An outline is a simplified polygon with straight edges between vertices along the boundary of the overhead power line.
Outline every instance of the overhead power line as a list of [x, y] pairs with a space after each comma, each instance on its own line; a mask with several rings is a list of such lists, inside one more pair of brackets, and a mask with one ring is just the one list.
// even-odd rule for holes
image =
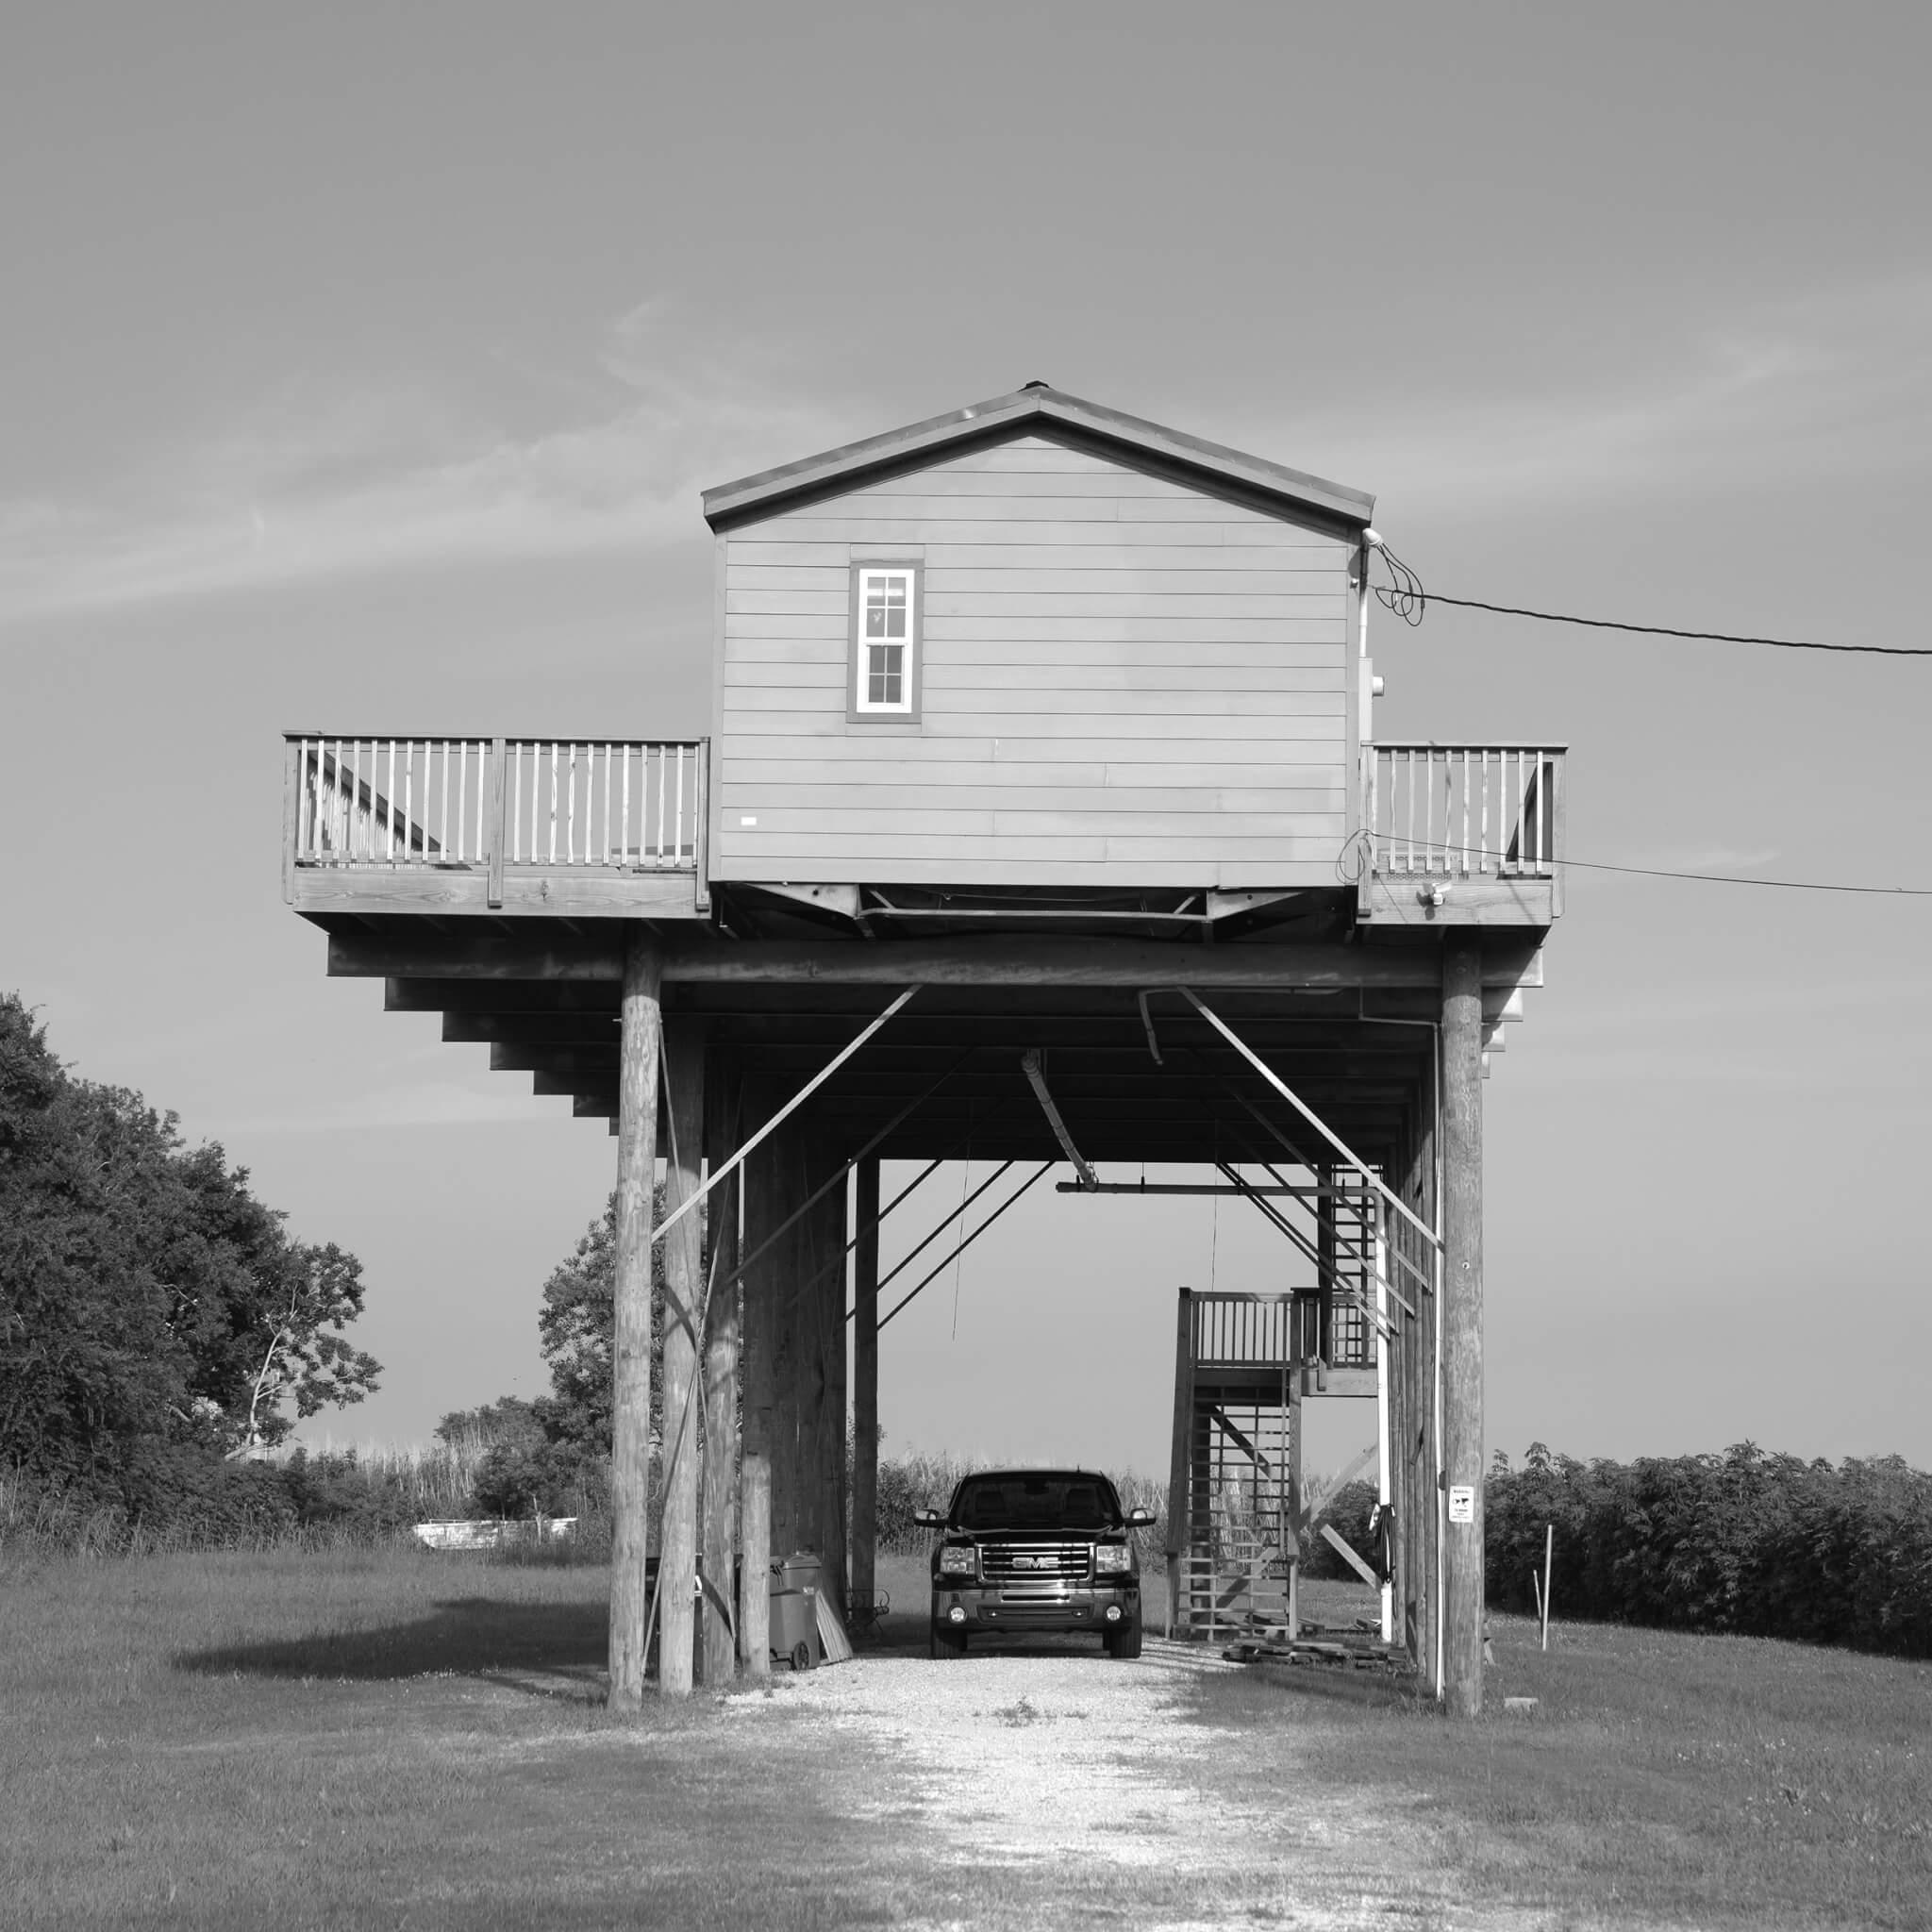
[[[1789, 879], [1641, 866], [1565, 858], [1543, 860], [1550, 865], [1638, 876], [1803, 891], [1896, 897], [1932, 897], [1932, 887]], [[1392, 842], [1405, 851], [1414, 849], [1449, 858], [1486, 862], [1484, 872], [1516, 862], [1511, 855], [1396, 833]], [[1369, 834], [1356, 833], [1337, 868], [1349, 883], [1359, 879], [1361, 871], [1350, 871], [1351, 865], [1364, 866]], [[1442, 881], [1453, 887], [1457, 877], [1450, 874]]]
[[1413, 571], [1391, 554], [1384, 543], [1377, 545], [1391, 575], [1391, 582], [1370, 586], [1380, 602], [1412, 626], [1420, 624], [1430, 603], [1550, 623], [1642, 635], [1758, 646], [1784, 650], [1912, 658], [1932, 658], [1932, 647], [1840, 642], [1717, 632], [1685, 627], [1636, 624], [1500, 604], [1425, 591]]

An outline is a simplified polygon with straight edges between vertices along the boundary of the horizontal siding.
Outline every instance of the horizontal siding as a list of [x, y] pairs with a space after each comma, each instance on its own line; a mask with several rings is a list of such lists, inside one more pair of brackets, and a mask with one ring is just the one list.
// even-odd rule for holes
[[[1220, 614], [1204, 619], [1132, 617], [1111, 618], [1034, 612], [1016, 617], [974, 615], [932, 619], [928, 611], [927, 641], [935, 646], [979, 640], [1022, 641], [1044, 645], [1093, 643], [1119, 648], [1119, 658], [1108, 661], [1216, 661], [1208, 653], [1225, 643], [1279, 647], [1284, 662], [1339, 662], [1334, 620], [1283, 616], [1241, 620]], [[730, 629], [734, 644], [750, 640], [812, 641], [846, 648], [849, 619], [844, 610], [805, 617], [787, 613], [732, 613]], [[1159, 659], [1132, 654], [1136, 645], [1150, 645], [1165, 655]]]
[[[1339, 815], [1346, 808], [1342, 791], [1316, 786], [1297, 791], [1272, 784], [1241, 788], [1226, 786], [1111, 786], [1078, 782], [1039, 783], [1037, 774], [1027, 774], [1025, 782], [999, 783], [997, 810], [1097, 813], [1154, 813], [1170, 822], [1184, 813]], [[728, 812], [789, 809], [822, 811], [858, 809], [876, 814], [937, 808], [947, 792], [921, 771], [911, 779], [888, 780], [868, 772], [863, 782], [826, 782], [824, 775], [790, 783], [743, 778], [723, 787], [722, 803]], [[989, 787], [989, 774], [968, 771], [959, 777]]]
[[[1163, 763], [1162, 743], [1177, 740], [1174, 713], [1165, 709], [1151, 712], [1070, 715], [1060, 712], [953, 713], [948, 722], [965, 735], [1002, 740], [1033, 739], [1051, 743], [1132, 746], [1132, 750], [1091, 753], [1094, 758], [1128, 757]], [[1268, 735], [1258, 741], [1279, 755], [1299, 741], [1341, 747], [1345, 738], [1344, 720], [1339, 711], [1332, 717], [1291, 715], [1224, 718], [1184, 713], [1187, 728], [1198, 742], [1210, 748], [1256, 742], [1264, 724]], [[842, 708], [835, 719], [824, 711], [794, 709], [762, 712], [726, 708], [725, 738], [756, 722], [745, 735], [796, 733], [812, 737], [833, 736], [848, 743], [851, 739]]]
[[[1346, 691], [1346, 672], [1330, 651], [1310, 652], [1319, 661], [1306, 664], [1286, 661], [1264, 646], [1248, 647], [1244, 656], [1225, 649], [1181, 665], [1173, 661], [1173, 653], [1149, 646], [1146, 661], [1124, 662], [1103, 646], [1085, 647], [1083, 656], [1063, 648], [1046, 656], [1036, 643], [1001, 642], [953, 646], [927, 669], [928, 688], [1011, 690], [1018, 673], [1029, 674], [1061, 691], [1193, 691], [1202, 686], [1204, 671], [1211, 671], [1213, 686], [1222, 691]], [[841, 683], [847, 667], [842, 650], [835, 658], [819, 644], [760, 640], [741, 643], [724, 675], [728, 691], [786, 683]]]
[[[738, 821], [748, 815], [757, 818], [757, 844], [792, 834], [807, 836], [820, 833], [860, 843], [878, 836], [896, 838], [954, 832], [973, 838], [1115, 837], [1186, 839], [1177, 814], [1169, 811], [1059, 810], [1008, 807], [1003, 800], [998, 808], [901, 805], [887, 814], [864, 803], [785, 807], [763, 802], [749, 815], [741, 808], [727, 814], [726, 832], [747, 832]], [[1222, 840], [1274, 841], [1282, 836], [1281, 815], [1271, 810], [1252, 813], [1215, 812], [1217, 835]], [[1332, 825], [1307, 825], [1310, 837], [1324, 830], [1339, 838], [1341, 814], [1307, 813], [1311, 822], [1332, 817]]]
[[[927, 558], [928, 600], [936, 590], [949, 599], [975, 598], [981, 592], [1015, 597], [1133, 596], [1149, 600], [1152, 614], [1158, 614], [1170, 596], [1333, 596], [1334, 573], [1325, 569], [1261, 569], [1197, 564], [1189, 567], [1130, 568], [1124, 563], [1098, 568], [1003, 566], [984, 569], [941, 566]], [[727, 574], [727, 595], [758, 592], [830, 594], [842, 602], [849, 597], [849, 568], [842, 562], [833, 566], [731, 567]], [[1137, 562], [1148, 560], [1136, 552]]]
[[[1287, 736], [1307, 735], [1292, 729], [1297, 719], [1342, 719], [1347, 699], [1340, 690], [1252, 689], [1225, 690], [1119, 688], [1048, 669], [1028, 675], [1024, 691], [986, 679], [958, 681], [949, 669], [927, 679], [924, 707], [928, 714], [942, 708], [947, 721], [970, 731], [974, 713], [1007, 720], [1026, 717], [1044, 718], [1073, 733], [1133, 716], [1281, 719]], [[784, 685], [735, 685], [726, 690], [726, 726], [738, 713], [787, 710], [825, 711], [824, 692], [832, 691], [844, 724], [842, 667], [784, 666]]]
[[762, 734], [747, 729], [720, 771], [720, 782], [728, 782], [741, 762], [750, 763], [780, 756], [813, 758], [827, 770], [881, 757], [904, 756], [908, 745], [917, 745], [923, 759], [976, 758], [992, 764], [1062, 760], [1072, 756], [1156, 773], [1176, 762], [1264, 763], [1276, 768], [1317, 766], [1341, 770], [1332, 742], [1324, 739], [1286, 740], [1171, 732], [1164, 741], [1157, 731], [1137, 738], [1078, 739], [1008, 732], [1005, 736], [955, 739], [904, 732], [889, 736], [850, 736], [827, 724], [821, 735], [801, 733], [791, 715], [752, 714], [753, 724], [773, 727]]
[[[1137, 688], [1194, 688], [1211, 672], [1216, 682], [1250, 677], [1284, 680], [1280, 688], [1347, 689], [1347, 669], [1331, 647], [1316, 645], [1283, 648], [1261, 643], [1221, 643], [1177, 662], [1172, 646], [1148, 644], [1110, 645], [1082, 641], [1044, 647], [1038, 640], [948, 640], [935, 670], [956, 680], [970, 673], [984, 673], [1009, 686], [1015, 669], [1033, 671], [1048, 665], [1062, 683], [1120, 680]], [[782, 666], [831, 664], [842, 675], [845, 652], [831, 653], [822, 640], [739, 639], [724, 677], [729, 687], [771, 681]], [[1228, 689], [1248, 688], [1229, 681]]]
[[[929, 538], [918, 547], [928, 569], [951, 571], [1047, 571], [1061, 572], [1212, 571], [1218, 575], [1233, 570], [1291, 571], [1333, 571], [1334, 558], [1321, 550], [1251, 543], [1202, 543], [1192, 541], [1155, 543], [1116, 537], [1110, 542], [934, 541]], [[758, 579], [758, 572], [845, 568], [828, 556], [826, 543], [734, 543], [727, 582], [734, 585], [774, 587], [772, 579]], [[1194, 533], [1186, 526], [1171, 526], [1191, 540]]]
[[[1102, 792], [1155, 801], [1179, 791], [1196, 793], [1203, 802], [1238, 793], [1258, 798], [1265, 792], [1288, 799], [1327, 794], [1332, 786], [1320, 762], [1296, 766], [1274, 761], [1244, 765], [1222, 760], [1193, 764], [1128, 762], [1119, 764], [1041, 758], [1020, 760], [1021, 770], [993, 770], [1017, 761], [986, 758], [911, 758], [876, 756], [863, 759], [846, 758], [834, 767], [822, 758], [741, 758], [721, 792], [727, 801], [754, 809], [759, 787], [776, 793], [808, 788], [821, 791], [859, 792], [872, 797], [874, 788], [966, 788], [998, 785], [1003, 800], [1048, 788], [1058, 795], [1087, 797]], [[1259, 803], [1235, 808], [1265, 809]]]
[[[956, 856], [952, 841], [964, 835], [979, 845], [994, 845], [991, 827], [974, 822], [973, 833], [962, 833], [956, 820], [935, 832], [896, 832], [876, 826], [860, 827], [845, 841], [832, 841], [824, 828], [813, 824], [794, 832], [764, 832], [762, 817], [758, 830], [727, 829], [721, 842], [726, 858], [735, 860], [797, 859], [825, 854], [947, 861]], [[1173, 860], [1201, 859], [1192, 835], [1026, 834], [1011, 830], [998, 836], [996, 850], [1019, 859], [1047, 859], [1058, 857], [1094, 860], [1132, 856]], [[1303, 840], [1283, 839], [1277, 830], [1252, 839], [1224, 841], [1230, 857], [1251, 863], [1261, 862], [1276, 852], [1287, 861], [1335, 863], [1336, 836], [1323, 829]], [[797, 878], [795, 872], [741, 871], [740, 876]]]
[[[738, 530], [726, 541], [716, 876], [957, 883], [1328, 883], [1347, 823], [1346, 749], [1353, 671], [1347, 629], [1349, 548], [1329, 534], [1036, 437], [946, 460]], [[889, 729], [846, 720], [852, 548], [916, 553], [924, 566], [921, 723]]]
[[[1038, 614], [1084, 617], [1091, 619], [1138, 618], [1158, 623], [1168, 618], [1191, 619], [1244, 618], [1261, 621], [1289, 618], [1332, 625], [1338, 640], [1345, 619], [1344, 592], [1282, 589], [1250, 593], [1193, 587], [1158, 592], [1060, 590], [952, 590], [945, 579], [928, 576], [924, 608], [932, 620], [982, 616], [1029, 619]], [[726, 590], [725, 615], [773, 615], [846, 619], [850, 591], [782, 591]]]
[[[1007, 520], [987, 516], [919, 519], [920, 539], [930, 558], [981, 545], [994, 549], [1090, 552], [1131, 548], [1155, 551], [1235, 549], [1339, 563], [1346, 561], [1341, 545], [1271, 523], [1225, 524], [1194, 517], [1135, 521], [1070, 512], [1082, 507], [1058, 502], [1040, 507], [1049, 514]], [[822, 559], [824, 545], [874, 545], [914, 541], [907, 536], [908, 519], [882, 516], [786, 521], [782, 537], [748, 532], [733, 539], [733, 556], [750, 563], [775, 563]]]

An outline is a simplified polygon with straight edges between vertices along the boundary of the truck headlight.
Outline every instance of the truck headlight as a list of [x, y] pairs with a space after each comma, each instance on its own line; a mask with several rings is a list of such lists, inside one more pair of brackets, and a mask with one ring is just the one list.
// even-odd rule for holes
[[1118, 1574], [1128, 1573], [1131, 1567], [1131, 1554], [1126, 1545], [1097, 1545], [1094, 1554], [1094, 1567], [1096, 1574]]
[[976, 1569], [975, 1552], [972, 1547], [947, 1546], [941, 1548], [940, 1555], [940, 1570], [942, 1574], [973, 1574]]

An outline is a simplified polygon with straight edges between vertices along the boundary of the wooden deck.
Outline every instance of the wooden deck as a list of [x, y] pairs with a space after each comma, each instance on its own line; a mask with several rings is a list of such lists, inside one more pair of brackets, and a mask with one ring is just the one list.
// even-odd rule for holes
[[708, 746], [706, 741], [450, 739], [288, 734], [285, 738], [283, 874], [285, 900], [308, 915], [698, 919], [709, 911], [705, 862]]
[[[417, 738], [286, 734], [282, 878], [286, 902], [307, 915], [698, 920], [710, 916], [710, 741]], [[1363, 745], [1354, 823], [1334, 858], [1331, 886], [1297, 893], [1381, 928], [1460, 925], [1547, 929], [1563, 911], [1564, 746], [1401, 743]], [[757, 890], [809, 892], [829, 909], [845, 907], [857, 924], [911, 917], [885, 890], [849, 885], [806, 889], [774, 878]], [[1218, 893], [1205, 873], [1197, 894], [1182, 900], [1204, 929], [1271, 896]], [[1151, 884], [1124, 858], [1122, 882], [1141, 889]], [[963, 852], [958, 885], [985, 867]]]

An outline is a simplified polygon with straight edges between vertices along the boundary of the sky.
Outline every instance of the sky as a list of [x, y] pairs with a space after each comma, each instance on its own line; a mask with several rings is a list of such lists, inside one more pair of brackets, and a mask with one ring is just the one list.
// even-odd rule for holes
[[[81, 1074], [138, 1089], [247, 1168], [296, 1233], [362, 1257], [381, 1391], [316, 1425], [339, 1441], [423, 1440], [444, 1410], [545, 1387], [535, 1327], [541, 1286], [612, 1185], [615, 1142], [418, 1016], [383, 1015], [379, 982], [326, 980], [324, 940], [279, 901], [280, 730], [683, 736], [707, 729], [711, 569], [700, 489], [1037, 380], [1376, 493], [1378, 529], [1438, 592], [1721, 631], [1924, 645], [1924, 531], [1932, 510], [1932, 146], [1920, 96], [1932, 26], [1918, 8], [1155, 6], [208, 8], [36, 7], [11, 16], [0, 101], [0, 969]], [[1664, 881], [1577, 868], [1538, 990], [1486, 1084], [1489, 1441], [1624, 1457], [1756, 1442], [1808, 1456], [1932, 1455], [1927, 1243], [1917, 1221], [1932, 1143], [1931, 901]], [[1932, 666], [1560, 629], [1435, 607], [1418, 630], [1374, 616], [1382, 735], [1569, 742], [1571, 854], [1605, 865], [1932, 887], [1924, 737]], [[885, 1333], [880, 1400], [889, 1453], [911, 1448], [1165, 1468], [1175, 1286], [1281, 1286], [1277, 1239], [1238, 1203], [1067, 1200], [1041, 1188]], [[1364, 1409], [1326, 1405], [1310, 1453], [1340, 1462], [1373, 1428]]]

